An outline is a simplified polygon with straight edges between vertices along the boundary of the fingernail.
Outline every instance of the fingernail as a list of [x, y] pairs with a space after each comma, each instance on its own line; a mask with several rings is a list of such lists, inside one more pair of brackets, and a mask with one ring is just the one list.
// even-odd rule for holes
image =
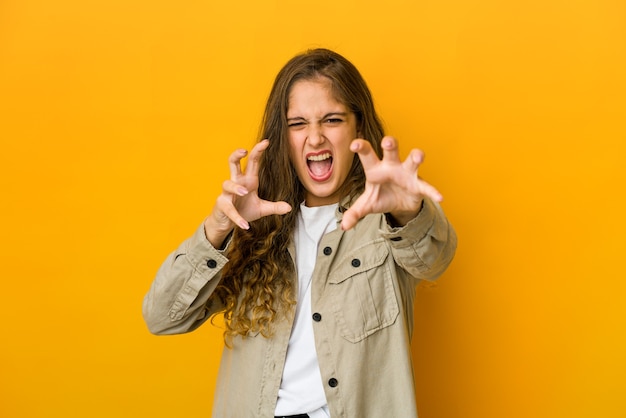
[[240, 196], [244, 196], [248, 194], [248, 190], [243, 187], [238, 187], [236, 190], [238, 195]]
[[249, 228], [249, 223], [244, 220], [238, 224], [241, 229], [248, 230]]

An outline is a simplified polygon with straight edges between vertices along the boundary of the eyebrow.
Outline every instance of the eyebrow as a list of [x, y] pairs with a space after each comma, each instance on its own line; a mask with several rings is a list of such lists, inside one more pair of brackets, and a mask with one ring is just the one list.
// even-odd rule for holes
[[[326, 114], [320, 119], [318, 120], [323, 120], [333, 116], [341, 116], [346, 117], [348, 114], [348, 112], [331, 112]], [[296, 117], [288, 118], [287, 120], [288, 122], [292, 121], [301, 120], [306, 121], [305, 117], [297, 116]]]

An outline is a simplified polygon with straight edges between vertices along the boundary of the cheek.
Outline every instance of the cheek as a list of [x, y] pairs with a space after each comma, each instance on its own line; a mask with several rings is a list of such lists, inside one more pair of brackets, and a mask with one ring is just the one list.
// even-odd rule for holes
[[353, 162], [355, 158], [359, 158], [354, 153], [348, 152], [343, 159], [344, 163], [344, 164], [343, 168], [346, 173], [349, 172], [352, 166]]
[[355, 155], [350, 149], [350, 143], [357, 138], [356, 134], [356, 130], [348, 130], [350, 131], [343, 132], [337, 139], [335, 143], [336, 148], [342, 153], [346, 153], [351, 155]]
[[341, 144], [341, 159], [343, 164], [343, 168], [345, 171], [349, 171], [355, 158], [358, 158], [357, 154], [356, 154], [350, 150], [350, 145], [355, 138], [356, 140], [356, 129], [345, 136], [344, 135], [344, 139]]
[[289, 154], [290, 159], [291, 159], [293, 164], [295, 165], [296, 161], [300, 160], [299, 159], [300, 149], [301, 147], [299, 146], [300, 142], [297, 135], [291, 134], [290, 134], [288, 138]]

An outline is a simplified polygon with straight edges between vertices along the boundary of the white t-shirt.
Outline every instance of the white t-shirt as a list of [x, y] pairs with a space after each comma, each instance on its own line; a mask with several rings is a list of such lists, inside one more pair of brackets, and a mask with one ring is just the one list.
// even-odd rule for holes
[[316, 207], [307, 207], [301, 204], [294, 236], [294, 241], [296, 253], [296, 265], [298, 281], [295, 318], [290, 338], [282, 379], [275, 411], [275, 415], [290, 415], [306, 413], [313, 418], [321, 418], [330, 417], [328, 410], [315, 347], [311, 308], [311, 279], [314, 268], [319, 243], [323, 235], [336, 229], [337, 225], [335, 214], [338, 204]]

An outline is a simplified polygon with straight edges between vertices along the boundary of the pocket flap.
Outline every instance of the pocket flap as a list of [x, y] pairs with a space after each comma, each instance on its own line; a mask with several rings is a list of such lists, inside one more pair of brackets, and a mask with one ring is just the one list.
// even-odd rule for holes
[[388, 247], [384, 239], [381, 238], [370, 242], [353, 250], [341, 259], [330, 272], [329, 277], [329, 283], [334, 284], [338, 284], [355, 275], [372, 269], [381, 266], [385, 261], [389, 253]]

